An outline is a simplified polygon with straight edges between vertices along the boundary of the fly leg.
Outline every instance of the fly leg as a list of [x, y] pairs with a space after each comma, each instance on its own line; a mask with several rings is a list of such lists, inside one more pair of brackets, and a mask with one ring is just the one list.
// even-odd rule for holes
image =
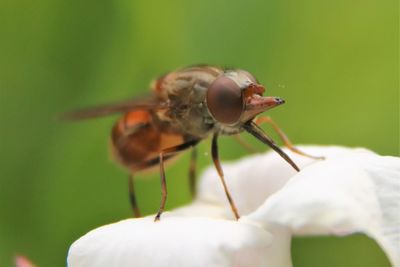
[[196, 145], [199, 141], [200, 140], [193, 140], [182, 144], [162, 150], [159, 154], [159, 158], [158, 156], [159, 161], [160, 171], [161, 193], [161, 200], [160, 207], [155, 217], [154, 221], [159, 221], [162, 213], [164, 210], [167, 197], [167, 189], [165, 173], [164, 166], [164, 158], [170, 155], [187, 149], [191, 147]]
[[132, 210], [133, 213], [135, 218], [137, 218], [141, 217], [141, 213], [137, 203], [136, 194], [135, 195], [134, 179], [133, 174], [130, 174], [128, 178], [128, 184], [129, 194], [129, 198]]
[[225, 193], [230, 205], [236, 219], [238, 220], [240, 217], [239, 213], [227, 187], [225, 180], [224, 175], [219, 159], [218, 151], [218, 147], [217, 143], [218, 135], [216, 132], [213, 136], [212, 141], [212, 155], [213, 161], [218, 173], [224, 188]]
[[193, 199], [196, 195], [196, 166], [197, 152], [197, 148], [195, 147], [193, 147], [191, 153], [190, 163], [189, 168], [189, 182], [190, 192]]
[[263, 123], [269, 123], [278, 134], [280, 138], [288, 149], [295, 153], [299, 154], [300, 155], [314, 159], [316, 159], [321, 160], [325, 158], [321, 156], [316, 156], [310, 155], [300, 150], [294, 146], [287, 136], [273, 120], [268, 116], [264, 116], [256, 119], [255, 122], [258, 126], [259, 125]]
[[257, 152], [257, 149], [256, 149], [242, 138], [240, 135], [241, 134], [237, 134], [233, 135], [233, 136], [235, 140], [236, 141], [246, 149], [249, 153], [253, 153]]
[[293, 160], [278, 146], [276, 144], [270, 137], [266, 135], [262, 129], [253, 121], [244, 124], [243, 127], [246, 131], [252, 135], [260, 141], [267, 145], [280, 155], [283, 159], [293, 167], [296, 171], [300, 171], [299, 167], [295, 164]]

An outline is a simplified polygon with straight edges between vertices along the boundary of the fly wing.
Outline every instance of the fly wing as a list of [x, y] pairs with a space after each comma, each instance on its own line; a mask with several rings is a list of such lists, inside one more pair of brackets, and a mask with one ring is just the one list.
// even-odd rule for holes
[[151, 110], [159, 110], [168, 108], [168, 102], [160, 100], [160, 99], [153, 95], [151, 95], [138, 98], [132, 99], [124, 101], [112, 103], [91, 107], [86, 108], [62, 114], [61, 119], [66, 120], [81, 120], [102, 117], [113, 114], [118, 113], [123, 113], [140, 109]]

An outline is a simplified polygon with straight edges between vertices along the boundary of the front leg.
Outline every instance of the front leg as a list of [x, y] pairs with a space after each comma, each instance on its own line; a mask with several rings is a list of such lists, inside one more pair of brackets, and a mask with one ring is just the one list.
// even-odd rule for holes
[[325, 158], [321, 156], [316, 156], [310, 155], [300, 150], [294, 146], [287, 136], [280, 128], [272, 119], [271, 117], [267, 116], [261, 116], [263, 117], [258, 117], [255, 121], [256, 125], [260, 125], [263, 123], [269, 123], [278, 134], [280, 138], [288, 149], [295, 153], [299, 154], [300, 155], [314, 159], [316, 159], [321, 160]]
[[280, 149], [272, 139], [264, 133], [264, 131], [253, 121], [249, 121], [249, 122], [244, 124], [243, 127], [246, 131], [252, 135], [260, 141], [267, 145], [275, 151], [286, 161], [297, 171], [300, 171], [299, 167], [295, 164], [293, 160], [281, 149]]

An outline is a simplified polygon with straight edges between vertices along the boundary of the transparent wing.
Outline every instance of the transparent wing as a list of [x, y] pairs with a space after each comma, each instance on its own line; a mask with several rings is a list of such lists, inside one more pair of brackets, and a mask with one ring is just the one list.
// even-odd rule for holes
[[140, 109], [153, 110], [168, 109], [168, 103], [159, 99], [153, 95], [152, 95], [142, 97], [123, 101], [85, 108], [70, 112], [65, 113], [61, 115], [61, 120], [81, 120], [93, 118], [102, 117], [113, 114], [118, 113], [123, 113]]

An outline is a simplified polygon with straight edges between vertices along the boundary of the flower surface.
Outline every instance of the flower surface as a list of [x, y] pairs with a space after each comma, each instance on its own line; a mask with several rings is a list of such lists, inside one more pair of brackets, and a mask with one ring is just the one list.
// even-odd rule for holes
[[302, 146], [301, 149], [310, 154], [326, 156], [326, 160], [314, 160], [287, 152], [301, 168], [301, 172], [297, 173], [280, 158], [272, 152], [247, 157], [239, 161], [223, 165], [228, 186], [242, 216], [239, 221], [234, 221], [232, 214], [216, 172], [212, 167], [206, 170], [200, 181], [198, 195], [191, 204], [166, 213], [160, 222], [154, 223], [153, 216], [139, 219], [129, 219], [95, 229], [78, 240], [71, 246], [68, 257], [68, 267], [95, 266], [265, 266], [280, 267], [291, 266], [290, 245], [292, 235], [344, 235], [361, 232], [376, 240], [395, 267], [400, 265], [400, 159], [395, 157], [383, 157], [365, 149], [356, 149], [332, 146], [330, 147]]

